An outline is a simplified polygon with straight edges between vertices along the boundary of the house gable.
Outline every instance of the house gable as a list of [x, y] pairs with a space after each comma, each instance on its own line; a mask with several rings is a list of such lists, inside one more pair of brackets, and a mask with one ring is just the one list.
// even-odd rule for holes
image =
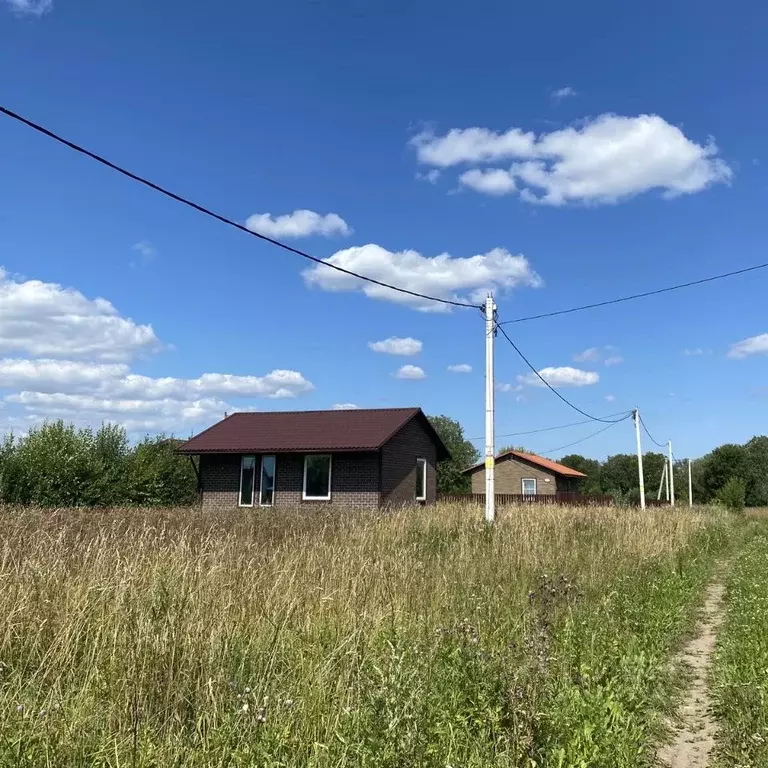
[[[521, 494], [523, 490], [523, 479], [536, 479], [536, 495], [554, 495], [558, 489], [558, 479], [556, 474], [533, 463], [511, 455], [505, 455], [497, 460], [495, 467], [495, 493], [510, 494]], [[472, 493], [485, 493], [485, 467], [481, 465], [471, 471], [472, 487]]]

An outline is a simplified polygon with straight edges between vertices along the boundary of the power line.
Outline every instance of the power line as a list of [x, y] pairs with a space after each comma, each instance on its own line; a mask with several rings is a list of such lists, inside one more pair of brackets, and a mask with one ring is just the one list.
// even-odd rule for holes
[[548, 388], [561, 400], [572, 409], [593, 421], [615, 424], [624, 419], [618, 419], [611, 421], [607, 419], [593, 416], [572, 403], [560, 393], [551, 385], [546, 380], [525, 356], [508, 335], [502, 326], [504, 324], [497, 324], [498, 329], [525, 363], [544, 385]]
[[[525, 431], [511, 433], [499, 434], [495, 435], [495, 438], [501, 438], [517, 436], [522, 436], [552, 431], [591, 423], [594, 419], [587, 419], [580, 421], [567, 424]], [[631, 415], [631, 411], [624, 411], [619, 413], [614, 414], [604, 417], [608, 419], [618, 416]], [[467, 438], [469, 441], [473, 441], [485, 439], [484, 436], [479, 437]]]
[[641, 416], [640, 418], [640, 422], [646, 434], [653, 443], [658, 447], [662, 448], [662, 449], [668, 446], [655, 440], [655, 439], [651, 434]]
[[309, 254], [275, 239], [249, 229], [245, 226], [165, 188], [118, 165], [95, 153], [14, 112], [0, 104], [0, 112], [75, 151], [86, 156], [111, 169], [174, 200], [232, 227], [313, 262], [366, 282], [410, 296], [453, 306], [479, 308], [479, 305], [431, 296], [389, 284], [344, 268]]
[[541, 452], [542, 454], [555, 453], [574, 446], [586, 441], [606, 431], [617, 424], [630, 418], [631, 413], [618, 421], [613, 422], [591, 434], [584, 437], [576, 441], [560, 447]]
[[750, 272], [768, 267], [768, 262], [729, 272], [655, 290], [645, 292], [614, 299], [541, 314], [522, 317], [507, 321], [501, 325], [525, 322], [588, 310], [661, 294], [684, 288], [695, 286]]

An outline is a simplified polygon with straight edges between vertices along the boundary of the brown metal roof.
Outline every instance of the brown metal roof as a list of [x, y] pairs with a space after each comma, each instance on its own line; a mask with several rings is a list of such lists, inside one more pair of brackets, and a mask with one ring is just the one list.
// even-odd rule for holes
[[[510, 450], [500, 454], [496, 458], [497, 463], [507, 458], [514, 457], [536, 465], [562, 476], [575, 477], [587, 477], [586, 475], [566, 466], [543, 457], [514, 450]], [[479, 463], [463, 471], [467, 472], [471, 472], [483, 467], [485, 463]]]
[[218, 453], [297, 453], [322, 451], [337, 452], [374, 451], [379, 449], [412, 419], [417, 418], [436, 444], [438, 460], [451, 457], [449, 453], [419, 407], [408, 408], [275, 412], [250, 412], [234, 413], [181, 445], [176, 451], [185, 454]]

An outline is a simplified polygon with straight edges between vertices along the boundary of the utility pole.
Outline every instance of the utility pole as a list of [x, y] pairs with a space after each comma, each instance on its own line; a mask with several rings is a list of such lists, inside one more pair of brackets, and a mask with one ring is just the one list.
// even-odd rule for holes
[[492, 293], [488, 292], [485, 305], [486, 365], [486, 390], [485, 453], [485, 519], [487, 524], [492, 524], [495, 519], [495, 448], [494, 375], [494, 342], [496, 330], [495, 325], [495, 305]]
[[670, 494], [670, 503], [673, 508], [675, 505], [674, 476], [674, 468], [672, 446], [672, 442], [670, 439], [668, 442], [669, 462], [669, 469], [668, 476], [669, 474]]
[[691, 460], [689, 457], [688, 462], [688, 487], [689, 503], [689, 507], [693, 507], [692, 484], [692, 477]]
[[665, 492], [665, 499], [669, 504], [670, 500], [670, 492], [669, 467], [669, 463], [666, 459], [664, 462]]
[[639, 412], [636, 407], [633, 412], [633, 416], [636, 434], [638, 471], [640, 492], [640, 503], [641, 509], [645, 510], [646, 506], [642, 452], [640, 430], [640, 425]]
[[[666, 461], [664, 463], [658, 491], [657, 496], [657, 501], [660, 501], [661, 497], [662, 488], [663, 488], [667, 473], [667, 466]], [[668, 490], [668, 485], [667, 488]]]

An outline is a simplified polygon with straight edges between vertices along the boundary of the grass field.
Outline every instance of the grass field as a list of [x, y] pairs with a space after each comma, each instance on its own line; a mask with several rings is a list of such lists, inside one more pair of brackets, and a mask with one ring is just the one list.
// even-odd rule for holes
[[747, 544], [734, 563], [727, 581], [727, 613], [716, 651], [713, 680], [716, 702], [716, 712], [720, 721], [721, 733], [719, 741], [719, 765], [749, 768], [768, 765], [768, 528], [763, 520], [762, 529]]
[[494, 530], [485, 529], [479, 511], [455, 505], [386, 515], [317, 516], [245, 512], [210, 517], [195, 510], [95, 512], [68, 510], [47, 513], [7, 509], [0, 512], [0, 766], [364, 766], [388, 768], [510, 766], [646, 766], [677, 684], [668, 660], [692, 626], [697, 604], [715, 561], [729, 549], [735, 526], [718, 513], [662, 510], [527, 508], [506, 511]]

